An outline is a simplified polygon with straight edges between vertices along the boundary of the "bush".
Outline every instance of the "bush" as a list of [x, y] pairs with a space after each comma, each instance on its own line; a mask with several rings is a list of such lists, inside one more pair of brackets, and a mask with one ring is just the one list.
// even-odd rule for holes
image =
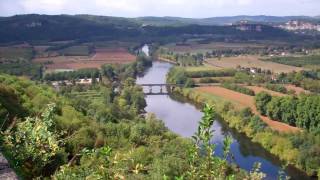
[[199, 83], [219, 83], [219, 81], [211, 78], [209, 77], [204, 77], [206, 78], [201, 78], [199, 81]]
[[222, 87], [232, 90], [248, 95], [253, 96], [255, 95], [254, 91], [245, 87], [234, 84], [233, 84], [226, 83], [222, 84]]
[[174, 84], [182, 85], [182, 86], [186, 87], [190, 87], [194, 86], [194, 81], [190, 78], [187, 77], [185, 69], [179, 68], [174, 67], [173, 69], [172, 67], [167, 75], [167, 82]]
[[234, 76], [236, 74], [236, 70], [232, 69], [228, 69], [224, 70], [213, 70], [201, 71], [197, 71], [187, 72], [187, 76], [191, 78], [195, 78], [210, 77], [223, 77]]
[[255, 105], [257, 109], [262, 115], [266, 115], [267, 108], [267, 104], [271, 101], [272, 97], [271, 95], [265, 92], [260, 92], [262, 93], [258, 93], [255, 97]]
[[289, 93], [288, 92], [288, 91], [283, 85], [275, 84], [267, 84], [265, 87], [270, 90], [278, 92], [285, 94]]
[[267, 126], [259, 116], [255, 115], [256, 116], [251, 117], [249, 124], [252, 129], [256, 132], [261, 132], [266, 126], [267, 128]]

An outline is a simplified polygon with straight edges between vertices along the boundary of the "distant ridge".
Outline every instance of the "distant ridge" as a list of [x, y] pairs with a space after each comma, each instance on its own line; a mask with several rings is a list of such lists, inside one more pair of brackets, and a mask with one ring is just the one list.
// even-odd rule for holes
[[[134, 18], [115, 17], [109, 16], [99, 16], [86, 14], [72, 15], [47, 15], [29, 14], [24, 15], [16, 15], [11, 17], [38, 16], [38, 17], [43, 16], [51, 17], [58, 16], [72, 17], [76, 17], [102, 24], [109, 24], [114, 22], [134, 25], [135, 24], [143, 25], [166, 26], [177, 26], [194, 24], [199, 25], [228, 25], [244, 20], [249, 22], [265, 24], [273, 24], [284, 23], [291, 20], [301, 20], [311, 22], [315, 22], [319, 23], [320, 15], [312, 17], [310, 16], [270, 16], [264, 15], [250, 16], [246, 15], [232, 16], [210, 17], [206, 18], [190, 18], [176, 17], [166, 16], [162, 17], [150, 16], [146, 16]], [[2, 19], [11, 18], [9, 17], [0, 17], [0, 21]]]
[[235, 23], [243, 20], [251, 22], [266, 24], [272, 24], [283, 23], [292, 20], [301, 20], [313, 22], [316, 22], [320, 16], [313, 17], [305, 16], [267, 16], [263, 15], [255, 16], [239, 15], [241, 16], [231, 16], [221, 17], [199, 18], [192, 18], [170, 17], [141, 17], [135, 18], [138, 22], [147, 24], [152, 25], [184, 25], [188, 24], [209, 25], [227, 25]]
[[[38, 42], [56, 41], [75, 40], [79, 41], [106, 40], [115, 40], [126, 39], [145, 40], [150, 41], [157, 38], [165, 39], [166, 36], [170, 40], [186, 35], [190, 36], [211, 35], [211, 38], [218, 38], [222, 39], [231, 37], [234, 39], [261, 39], [270, 38], [268, 39], [288, 38], [294, 35], [280, 29], [272, 27], [269, 23], [286, 21], [292, 19], [313, 19], [309, 17], [284, 17], [262, 16], [248, 16], [220, 17], [199, 19], [172, 17], [151, 17], [129, 18], [104, 16], [84, 15], [47, 15], [30, 14], [26, 15], [19, 15], [8, 17], [4, 17], [0, 18], [0, 43], [17, 42], [31, 41]], [[234, 23], [242, 20], [257, 22], [262, 25], [264, 31], [255, 32], [241, 31], [232, 26], [220, 26], [222, 25]], [[254, 25], [248, 29], [255, 29]]]

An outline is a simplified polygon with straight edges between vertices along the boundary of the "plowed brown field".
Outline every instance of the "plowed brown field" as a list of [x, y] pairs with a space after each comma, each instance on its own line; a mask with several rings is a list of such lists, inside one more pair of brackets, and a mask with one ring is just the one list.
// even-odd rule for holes
[[225, 99], [236, 102], [244, 106], [245, 107], [250, 107], [252, 110], [254, 114], [259, 115], [262, 120], [269, 126], [273, 129], [278, 131], [281, 132], [293, 132], [300, 131], [300, 129], [296, 127], [293, 127], [284, 123], [283, 123], [269, 119], [268, 117], [262, 116], [260, 114], [257, 110], [254, 104], [254, 97], [250, 96], [240, 93], [230, 90], [220, 87], [200, 87], [195, 89], [201, 92], [210, 93], [214, 95], [222, 97]]
[[96, 49], [96, 53], [92, 56], [91, 57], [83, 56], [59, 56], [55, 57], [37, 58], [33, 60], [33, 62], [38, 63], [49, 63], [45, 65], [48, 70], [63, 69], [73, 69], [78, 70], [76, 69], [91, 68], [100, 68], [102, 65], [107, 64], [124, 64], [132, 62], [136, 60], [136, 56], [135, 56], [131, 54], [125, 49], [121, 48], [117, 49], [109, 49], [106, 48], [102, 49]]

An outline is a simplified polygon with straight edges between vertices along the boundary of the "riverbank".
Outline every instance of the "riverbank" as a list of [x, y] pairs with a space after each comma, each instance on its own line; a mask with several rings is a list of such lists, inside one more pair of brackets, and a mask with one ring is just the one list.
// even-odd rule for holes
[[170, 63], [176, 65], [177, 65], [177, 62], [175, 62], [169, 59], [164, 58], [160, 56], [159, 57], [158, 55], [157, 60]]
[[242, 108], [246, 107], [250, 107], [250, 108], [254, 114], [258, 116], [272, 129], [281, 133], [295, 133], [303, 130], [296, 127], [291, 126], [285, 123], [277, 121], [275, 121], [266, 116], [262, 116], [258, 111], [255, 105], [255, 102], [254, 97], [246, 94], [240, 93], [223, 87], [215, 86], [217, 87], [205, 86], [204, 87], [200, 87], [196, 88], [196, 92], [197, 91], [208, 94], [212, 94], [216, 96], [218, 96], [227, 100], [234, 103], [238, 103]]
[[220, 97], [210, 96], [207, 94], [193, 90], [195, 89], [176, 88], [173, 92], [184, 97], [190, 100], [195, 104], [202, 104], [207, 103], [216, 107], [216, 111], [221, 117], [228, 125], [230, 127], [236, 129], [240, 133], [244, 134], [254, 142], [258, 143], [269, 152], [277, 157], [286, 164], [293, 166], [302, 171], [307, 173], [309, 176], [313, 175], [314, 177], [317, 170], [315, 169], [308, 169], [299, 163], [299, 156], [301, 156], [301, 151], [293, 145], [289, 138], [290, 138], [290, 134], [282, 134], [275, 131], [265, 125], [260, 124], [255, 120], [253, 120], [257, 117], [252, 114], [245, 114], [247, 113], [245, 109], [241, 110], [235, 110], [231, 103], [227, 101], [221, 101]]

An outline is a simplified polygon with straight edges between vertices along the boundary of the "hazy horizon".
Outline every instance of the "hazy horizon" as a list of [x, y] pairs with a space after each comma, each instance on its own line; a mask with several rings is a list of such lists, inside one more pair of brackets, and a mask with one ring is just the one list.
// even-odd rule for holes
[[262, 15], [269, 16], [319, 16], [320, 14], [318, 8], [320, 5], [320, 0], [281, 0], [283, 1], [273, 0], [266, 1], [258, 0], [204, 0], [200, 2], [195, 0], [184, 1], [182, 0], [165, 0], [161, 1], [151, 0], [142, 0], [138, 1], [134, 0], [92, 0], [90, 1], [82, 0], [16, 0], [0, 0], [0, 16], [4, 17], [16, 15], [31, 14], [62, 15], [60, 14], [72, 15], [85, 14], [103, 16], [126, 17], [130, 18], [150, 16], [157, 17], [171, 17], [194, 18], [206, 18], [215, 17], [236, 16], [240, 16], [244, 15], [249, 16], [258, 16]]
[[[95, 16], [110, 17], [129, 18], [139, 18], [146, 17], [165, 18], [177, 18], [196, 19], [203, 19], [210, 18], [235, 17], [245, 16], [252, 17], [260, 16], [273, 17], [291, 17], [290, 15], [286, 16], [267, 15], [262, 14], [252, 15], [245, 15], [247, 14], [228, 16], [229, 15], [223, 16], [217, 16], [199, 17], [190, 17], [172, 16], [140, 16], [132, 17], [118, 16], [106, 15], [88, 14], [53, 14], [35, 13], [26, 13], [24, 14], [16, 14], [8, 16], [1, 16], [0, 14], [0, 17], [8, 17], [24, 15], [40, 15], [57, 16], [61, 15], [72, 16], [77, 16], [84, 15]], [[309, 17], [320, 17], [317, 15], [313, 16], [303, 15], [292, 15], [292, 17], [304, 17], [302, 16]]]

